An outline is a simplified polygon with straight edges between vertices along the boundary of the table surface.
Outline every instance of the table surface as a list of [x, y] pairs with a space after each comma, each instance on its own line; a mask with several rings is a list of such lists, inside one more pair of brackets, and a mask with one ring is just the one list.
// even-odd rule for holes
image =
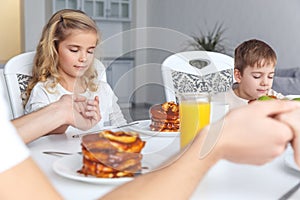
[[[208, 173], [203, 180], [198, 186], [191, 199], [241, 199], [245, 200], [260, 199], [264, 200], [269, 199], [277, 199], [293, 186], [299, 182], [300, 172], [290, 168], [285, 164], [284, 160], [285, 156], [292, 153], [292, 149], [288, 148], [283, 155], [271, 162], [262, 166], [255, 166], [236, 164], [225, 161], [221, 161], [214, 166]], [[77, 152], [81, 150], [80, 139], [75, 139], [66, 135], [50, 135], [38, 139], [28, 145], [33, 158], [50, 180], [59, 193], [66, 199], [74, 200], [77, 199], [95, 199], [102, 196], [116, 187], [118, 185], [110, 185], [89, 183], [74, 180], [63, 177], [55, 173], [52, 168], [54, 162], [62, 158], [57, 156], [48, 155], [41, 152], [51, 150], [69, 152]], [[179, 137], [157, 137], [141, 136], [147, 142], [143, 152], [144, 156], [151, 161], [152, 167], [160, 166], [159, 164], [178, 152], [179, 146]], [[300, 199], [300, 190], [293, 195], [292, 199]]]

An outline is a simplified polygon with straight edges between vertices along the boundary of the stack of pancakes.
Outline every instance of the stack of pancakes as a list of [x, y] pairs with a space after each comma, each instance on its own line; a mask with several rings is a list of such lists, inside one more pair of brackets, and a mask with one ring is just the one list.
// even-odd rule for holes
[[179, 111], [179, 105], [173, 102], [166, 102], [162, 104], [157, 104], [152, 106], [149, 111], [151, 121], [150, 128], [150, 129], [154, 131], [171, 132], [175, 132], [179, 131], [180, 126]]
[[137, 172], [141, 170], [141, 162], [142, 156], [140, 153], [145, 144], [145, 142], [141, 140], [138, 134], [130, 132], [125, 132], [121, 131], [117, 132], [114, 132], [107, 130], [98, 133], [86, 135], [82, 137], [82, 144], [81, 142], [83, 157], [83, 167], [77, 172], [87, 175], [91, 175], [96, 177], [107, 178], [132, 177]]

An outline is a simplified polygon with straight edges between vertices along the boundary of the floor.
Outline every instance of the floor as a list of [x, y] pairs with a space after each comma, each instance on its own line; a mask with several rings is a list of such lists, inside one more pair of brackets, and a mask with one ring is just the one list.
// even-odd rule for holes
[[123, 108], [121, 109], [126, 120], [129, 122], [140, 120], [150, 119], [149, 118], [149, 111], [150, 105], [133, 105], [132, 107], [128, 108]]

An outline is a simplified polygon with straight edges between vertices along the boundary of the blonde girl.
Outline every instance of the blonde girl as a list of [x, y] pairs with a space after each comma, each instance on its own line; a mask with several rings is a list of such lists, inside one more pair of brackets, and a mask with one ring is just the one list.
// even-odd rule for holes
[[[102, 119], [94, 129], [97, 129], [106, 125], [119, 125], [127, 123], [117, 103], [117, 98], [108, 84], [98, 80], [98, 75], [93, 63], [95, 58], [94, 53], [99, 40], [98, 28], [94, 21], [82, 11], [66, 9], [57, 12], [53, 15], [45, 26], [43, 30], [41, 38], [37, 46], [33, 69], [33, 76], [27, 88], [27, 96], [25, 108], [26, 113], [32, 112], [58, 100], [63, 94], [79, 94], [90, 99], [99, 98], [100, 104], [100, 114]], [[65, 132], [68, 127], [61, 127], [53, 132]], [[68, 128], [68, 131], [75, 131], [75, 129]]]

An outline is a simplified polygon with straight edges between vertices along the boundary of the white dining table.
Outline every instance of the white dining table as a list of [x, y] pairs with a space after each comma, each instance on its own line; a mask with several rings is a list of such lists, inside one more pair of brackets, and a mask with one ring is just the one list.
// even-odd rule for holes
[[[251, 200], [255, 199], [270, 200], [278, 199], [293, 186], [299, 182], [300, 178], [300, 171], [293, 169], [285, 164], [285, 157], [293, 153], [289, 146], [284, 154], [267, 164], [260, 166], [255, 166], [240, 164], [236, 164], [223, 160], [217, 163], [207, 174], [204, 179], [200, 182], [192, 196], [191, 199], [195, 199], [225, 200], [223, 199], [238, 200]], [[70, 179], [57, 174], [52, 168], [53, 164], [64, 157], [45, 154], [42, 152], [50, 151], [77, 152], [81, 150], [80, 139], [71, 137], [65, 134], [60, 135], [51, 135], [42, 137], [28, 144], [32, 157], [49, 179], [58, 192], [62, 195], [64, 199], [77, 200], [86, 200], [97, 199], [115, 188], [119, 184], [97, 184]], [[179, 149], [179, 136], [167, 137], [154, 137], [141, 135], [142, 139], [147, 142], [143, 150], [143, 154], [147, 162], [154, 171], [160, 164], [178, 153]], [[300, 199], [300, 191], [298, 191], [289, 199]], [[143, 192], [142, 189], [136, 192]]]

